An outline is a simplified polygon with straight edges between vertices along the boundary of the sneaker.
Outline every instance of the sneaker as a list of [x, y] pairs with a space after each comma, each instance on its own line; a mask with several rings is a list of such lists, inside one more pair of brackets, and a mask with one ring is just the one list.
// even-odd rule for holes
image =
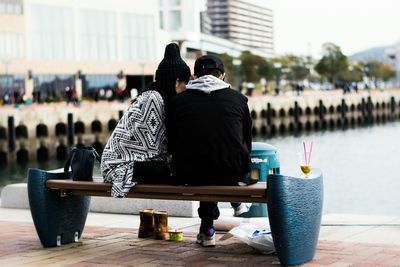
[[250, 207], [247, 205], [243, 203], [242, 203], [237, 207], [232, 208], [234, 209], [234, 217], [239, 217], [245, 213], [248, 212]]
[[214, 228], [210, 228], [204, 233], [200, 232], [197, 236], [196, 243], [203, 246], [204, 247], [211, 247], [216, 245], [215, 236], [215, 232]]

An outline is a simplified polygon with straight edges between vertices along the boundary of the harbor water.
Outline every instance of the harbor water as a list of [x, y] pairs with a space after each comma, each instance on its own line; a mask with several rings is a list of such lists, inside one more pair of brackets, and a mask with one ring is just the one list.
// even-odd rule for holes
[[[286, 136], [267, 139], [259, 137], [254, 140], [268, 143], [277, 147], [281, 164], [281, 173], [287, 175], [300, 175], [300, 166], [298, 154], [302, 152], [302, 141], [314, 142], [311, 165], [322, 170], [324, 178], [324, 214], [341, 213], [400, 216], [400, 166], [399, 162], [400, 148], [400, 122], [339, 131], [330, 131], [294, 136]], [[10, 164], [6, 166], [0, 166], [0, 188], [12, 183], [26, 182], [26, 175], [28, 166], [46, 169], [60, 168], [64, 163], [52, 160], [45, 163], [31, 162], [27, 165]], [[95, 167], [95, 173], [99, 171], [98, 163]]]

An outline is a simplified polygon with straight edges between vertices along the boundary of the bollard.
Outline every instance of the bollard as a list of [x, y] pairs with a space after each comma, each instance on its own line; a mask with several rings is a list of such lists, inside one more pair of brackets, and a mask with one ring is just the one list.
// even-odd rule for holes
[[55, 134], [57, 137], [62, 136], [68, 135], [67, 134], [67, 125], [65, 123], [61, 122], [60, 122], [56, 124], [55, 129]]
[[8, 156], [6, 151], [0, 150], [0, 165], [7, 165], [8, 161]]
[[257, 114], [255, 110], [251, 110], [250, 115], [253, 120], [257, 119]]
[[266, 125], [262, 125], [260, 129], [260, 133], [263, 137], [264, 136], [267, 134], [267, 126]]
[[299, 121], [300, 121], [300, 115], [301, 111], [298, 105], [298, 103], [296, 100], [294, 103], [293, 115], [294, 117], [294, 125], [293, 130], [297, 132], [300, 131], [301, 131], [302, 126], [301, 128]]
[[64, 141], [61, 139], [60, 138], [60, 143], [58, 147], [56, 149], [56, 156], [58, 160], [65, 160], [68, 156], [68, 150], [67, 146], [64, 145]]
[[369, 124], [372, 124], [373, 122], [373, 105], [372, 100], [370, 96], [368, 96], [367, 103], [367, 119]]
[[346, 117], [347, 110], [347, 106], [344, 99], [342, 99], [341, 106], [341, 117], [343, 121]]
[[390, 102], [390, 110], [391, 116], [390, 114], [391, 119], [393, 119], [396, 111], [396, 102], [394, 97], [392, 95]]
[[18, 125], [15, 129], [16, 137], [18, 139], [27, 139], [28, 137], [28, 130], [26, 126], [22, 124]]
[[277, 129], [276, 125], [272, 124], [270, 127], [270, 135], [272, 136], [276, 135]]
[[9, 152], [14, 152], [16, 148], [16, 133], [14, 125], [14, 118], [13, 116], [9, 116], [8, 119], [8, 144]]
[[19, 150], [17, 151], [16, 156], [16, 160], [18, 164], [26, 164], [29, 160], [29, 153], [27, 149], [26, 150], [25, 145], [26, 144], [22, 143], [19, 145], [21, 146]]
[[68, 124], [67, 128], [68, 126], [67, 140], [68, 138], [68, 146], [72, 147], [74, 144], [74, 130], [73, 115], [72, 113], [68, 113], [67, 122]]
[[4, 127], [0, 126], [0, 140], [7, 140], [7, 129]]
[[48, 128], [45, 124], [41, 123], [37, 125], [36, 130], [36, 134], [37, 138], [46, 137], [48, 137]]
[[300, 112], [299, 108], [299, 104], [296, 102], [298, 101], [294, 101], [294, 105], [293, 114], [295, 124], [298, 124], [299, 122]]
[[101, 122], [97, 119], [93, 121], [91, 125], [91, 130], [93, 134], [100, 133], [102, 132], [102, 126]]
[[118, 122], [114, 119], [110, 119], [108, 123], [108, 130], [110, 133], [113, 132], [114, 128], [116, 127]]
[[324, 120], [325, 112], [325, 108], [323, 104], [323, 101], [321, 100], [319, 100], [319, 117], [320, 121], [323, 121]]
[[83, 122], [79, 120], [80, 121], [77, 121], [74, 125], [74, 131], [76, 135], [80, 134], [84, 134], [85, 132], [85, 126]]
[[252, 136], [256, 136], [258, 132], [256, 127], [254, 125], [252, 128]]
[[269, 103], [267, 103], [267, 108], [266, 115], [267, 125], [271, 125], [272, 121], [272, 113], [271, 104]]
[[44, 142], [41, 142], [40, 146], [37, 150], [37, 161], [41, 162], [50, 160], [49, 159], [49, 151], [47, 147], [45, 146]]

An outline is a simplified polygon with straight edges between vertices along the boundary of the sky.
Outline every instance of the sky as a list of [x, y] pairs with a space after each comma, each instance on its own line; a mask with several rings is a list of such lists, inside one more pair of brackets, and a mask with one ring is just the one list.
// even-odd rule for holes
[[321, 57], [322, 49], [322, 44], [326, 42], [332, 42], [340, 46], [345, 55], [349, 55], [376, 46], [381, 46], [392, 45], [400, 41], [400, 0], [249, 0], [249, 1], [272, 8], [274, 13], [274, 21], [275, 51], [277, 55], [288, 54], [307, 55], [311, 54], [315, 58]]

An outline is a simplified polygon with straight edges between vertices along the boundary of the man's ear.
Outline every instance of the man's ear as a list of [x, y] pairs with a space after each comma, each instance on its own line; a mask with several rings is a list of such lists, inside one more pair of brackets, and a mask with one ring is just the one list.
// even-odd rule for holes
[[218, 78], [224, 81], [226, 74], [224, 73], [222, 73]]

